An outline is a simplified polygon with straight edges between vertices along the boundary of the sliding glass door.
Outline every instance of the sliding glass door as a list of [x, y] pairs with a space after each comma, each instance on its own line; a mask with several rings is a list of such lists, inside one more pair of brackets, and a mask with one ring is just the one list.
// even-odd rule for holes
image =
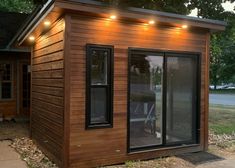
[[197, 118], [196, 114], [197, 106], [197, 92], [196, 94], [197, 86], [197, 58], [195, 55], [175, 54], [166, 54], [166, 61], [167, 65], [166, 72], [166, 106], [166, 143], [169, 144], [195, 143], [195, 136]]
[[198, 64], [199, 56], [190, 54], [176, 54], [165, 52], [157, 52], [138, 50], [130, 50], [129, 61], [129, 106], [128, 125], [129, 149], [134, 150], [173, 145], [193, 144], [197, 143], [197, 137], [196, 135], [198, 123], [198, 98], [199, 92], [197, 88], [198, 82]]
[[148, 53], [134, 52], [131, 54], [130, 65], [130, 93], [129, 97], [130, 99], [129, 103], [130, 121], [130, 148], [136, 148], [149, 146], [162, 145], [162, 95], [163, 73], [163, 53]]

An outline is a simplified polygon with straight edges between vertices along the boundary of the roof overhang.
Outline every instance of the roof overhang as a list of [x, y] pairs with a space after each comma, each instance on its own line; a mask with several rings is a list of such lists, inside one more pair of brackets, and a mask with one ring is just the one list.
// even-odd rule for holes
[[101, 17], [109, 17], [111, 13], [116, 13], [120, 19], [136, 21], [141, 22], [145, 22], [151, 19], [153, 19], [162, 24], [167, 24], [175, 26], [185, 24], [189, 25], [191, 27], [198, 28], [207, 29], [211, 32], [221, 31], [225, 30], [227, 23], [223, 21], [214, 20], [208, 19], [204, 19], [193, 17], [176, 14], [169, 13], [131, 7], [132, 8], [119, 9], [111, 7], [102, 3], [97, 2], [88, 0], [49, 0], [41, 9], [38, 13], [24, 29], [21, 33], [17, 40], [20, 46], [33, 31], [36, 38], [42, 33], [38, 30], [43, 30], [43, 26], [41, 22], [46, 19], [52, 22], [56, 21], [60, 16], [67, 12], [98, 16]]

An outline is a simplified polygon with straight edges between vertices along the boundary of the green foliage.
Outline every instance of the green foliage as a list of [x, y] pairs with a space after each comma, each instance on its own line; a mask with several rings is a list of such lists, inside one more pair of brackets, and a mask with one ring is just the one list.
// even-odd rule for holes
[[134, 168], [135, 166], [134, 167], [135, 163], [134, 161], [126, 161], [125, 164], [126, 167], [129, 168]]
[[168, 12], [174, 13], [183, 14], [185, 15], [190, 13], [190, 9], [187, 8], [187, 4], [188, 4], [190, 0], [96, 0], [103, 2], [108, 3], [115, 6], [127, 7], [132, 6], [130, 7], [135, 7], [149, 9]]
[[235, 94], [235, 89], [219, 89], [217, 90], [210, 90], [210, 94]]
[[225, 31], [218, 34], [216, 34], [212, 35], [211, 40], [211, 57], [210, 61], [211, 65], [210, 70], [210, 78], [211, 82], [215, 87], [217, 84], [224, 83], [235, 83], [235, 14], [229, 13], [223, 13], [224, 17], [228, 24], [228, 25]]
[[[189, 9], [193, 9], [198, 8], [198, 17], [210, 19], [223, 20], [227, 21], [228, 25], [225, 31], [215, 34], [211, 35], [211, 45], [210, 70], [210, 81], [215, 87], [219, 84], [224, 83], [228, 83], [232, 82], [235, 83], [235, 14], [230, 12], [226, 12], [221, 4], [229, 0], [191, 0], [188, 6]], [[235, 0], [230, 0], [231, 3]]]
[[222, 2], [224, 2], [224, 0], [190, 0], [190, 2], [188, 6], [189, 9], [193, 9], [197, 8], [198, 10], [198, 17], [206, 18], [211, 19], [224, 19], [222, 18], [221, 17], [221, 13], [225, 12], [224, 11], [224, 9], [222, 5]]
[[11, 12], [27, 13], [31, 13], [35, 6], [34, 2], [32, 1], [34, 0], [1, 0], [0, 3], [0, 11]]

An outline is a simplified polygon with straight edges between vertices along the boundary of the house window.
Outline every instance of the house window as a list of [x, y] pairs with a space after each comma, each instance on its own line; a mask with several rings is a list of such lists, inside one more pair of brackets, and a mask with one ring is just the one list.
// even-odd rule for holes
[[112, 91], [112, 87], [113, 79], [112, 81], [113, 71], [113, 46], [93, 45], [88, 44], [87, 46], [87, 94], [86, 117], [86, 128], [108, 127], [112, 127]]
[[0, 66], [0, 99], [2, 100], [11, 99], [12, 97], [12, 65], [8, 63], [5, 64], [1, 63]]

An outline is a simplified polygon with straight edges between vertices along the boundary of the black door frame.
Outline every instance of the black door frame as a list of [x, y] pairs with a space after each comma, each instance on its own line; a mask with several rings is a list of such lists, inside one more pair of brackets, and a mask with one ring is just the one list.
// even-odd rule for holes
[[[191, 145], [200, 143], [200, 110], [201, 88], [201, 53], [197, 52], [180, 51], [166, 50], [147, 49], [145, 48], [135, 48], [129, 47], [128, 50], [128, 85], [127, 106], [127, 152], [129, 153], [139, 151], [157, 149], [165, 147], [171, 147], [180, 146], [184, 144], [191, 144]], [[133, 52], [143, 53], [147, 54], [151, 54], [162, 53], [163, 55], [163, 88], [162, 93], [163, 91], [162, 104], [162, 145], [156, 145], [148, 146], [144, 147], [130, 148], [130, 74], [131, 56]], [[193, 120], [193, 130], [192, 134], [193, 136], [192, 141], [183, 142], [177, 143], [166, 144], [166, 101], [167, 95], [166, 97], [167, 85], [167, 58], [170, 54], [170, 57], [179, 57], [178, 54], [181, 54], [180, 58], [181, 57], [185, 57], [190, 58], [195, 57], [196, 59], [196, 82], [197, 80], [196, 87], [196, 103], [195, 108], [196, 106], [195, 113], [193, 110], [193, 119], [195, 116], [195, 120]]]

